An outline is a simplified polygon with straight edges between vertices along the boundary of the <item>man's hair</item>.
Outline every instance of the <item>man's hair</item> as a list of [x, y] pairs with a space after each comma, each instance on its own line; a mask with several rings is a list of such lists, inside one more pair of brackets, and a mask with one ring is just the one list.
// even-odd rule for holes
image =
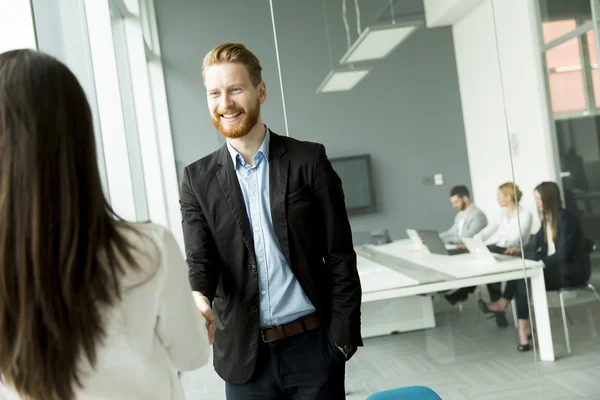
[[453, 187], [450, 192], [450, 197], [456, 196], [461, 197], [466, 197], [470, 198], [470, 194], [469, 190], [466, 186], [462, 185], [458, 185]]
[[202, 74], [204, 80], [206, 69], [213, 65], [224, 63], [237, 63], [243, 65], [247, 70], [254, 86], [258, 86], [262, 81], [262, 68], [259, 60], [254, 53], [247, 49], [245, 45], [241, 43], [237, 43], [227, 42], [216, 47], [207, 53], [203, 61]]

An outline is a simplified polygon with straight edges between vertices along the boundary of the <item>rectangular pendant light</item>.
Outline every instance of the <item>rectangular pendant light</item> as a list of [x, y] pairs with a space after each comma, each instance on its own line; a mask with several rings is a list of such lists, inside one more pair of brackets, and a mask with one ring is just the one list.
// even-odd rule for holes
[[413, 22], [372, 26], [367, 27], [340, 60], [340, 64], [344, 64], [353, 63], [376, 59], [380, 59], [385, 57], [403, 41], [407, 39], [423, 22], [418, 21]]
[[324, 93], [333, 92], [348, 91], [355, 87], [370, 71], [370, 68], [360, 67], [362, 68], [337, 69], [331, 70], [324, 80], [319, 86], [316, 93]]

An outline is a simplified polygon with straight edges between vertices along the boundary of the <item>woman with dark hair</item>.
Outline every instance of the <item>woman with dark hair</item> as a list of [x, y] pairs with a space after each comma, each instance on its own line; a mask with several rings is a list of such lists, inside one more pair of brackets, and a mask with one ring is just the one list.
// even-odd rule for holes
[[[543, 182], [535, 188], [534, 194], [541, 221], [541, 227], [529, 246], [525, 247], [525, 258], [543, 262], [546, 290], [556, 290], [564, 287], [577, 286], [585, 283], [589, 280], [591, 272], [588, 246], [579, 222], [575, 216], [562, 207], [562, 202], [558, 185], [553, 182]], [[503, 295], [499, 300], [486, 304], [480, 301], [480, 306], [485, 313], [504, 312], [511, 300], [515, 296], [519, 328], [520, 343], [518, 347], [518, 351], [527, 351], [531, 349], [531, 331], [529, 321], [529, 309], [525, 284], [524, 280], [508, 282]], [[509, 254], [521, 254], [520, 248], [510, 248]]]
[[98, 168], [91, 112], [83, 90], [70, 70], [56, 59], [36, 51], [19, 50], [0, 54], [0, 378], [8, 399], [55, 400], [91, 399], [183, 399], [183, 392], [175, 371], [199, 368], [207, 362], [209, 345], [204, 322], [194, 304], [187, 276], [187, 267], [173, 236], [157, 225], [127, 223], [116, 216], [104, 196]]

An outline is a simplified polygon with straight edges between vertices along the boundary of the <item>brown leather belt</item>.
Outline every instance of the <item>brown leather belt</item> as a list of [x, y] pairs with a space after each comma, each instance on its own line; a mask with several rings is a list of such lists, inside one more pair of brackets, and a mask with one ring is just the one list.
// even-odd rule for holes
[[310, 331], [320, 327], [320, 319], [316, 313], [313, 313], [289, 323], [275, 327], [265, 328], [261, 330], [262, 339], [266, 343], [284, 339]]

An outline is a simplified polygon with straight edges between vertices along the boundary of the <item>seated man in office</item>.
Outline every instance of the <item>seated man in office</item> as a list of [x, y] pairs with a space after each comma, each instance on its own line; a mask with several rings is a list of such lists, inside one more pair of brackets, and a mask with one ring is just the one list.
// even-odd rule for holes
[[471, 238], [481, 231], [486, 227], [488, 222], [485, 214], [472, 203], [469, 190], [465, 185], [459, 185], [452, 188], [450, 192], [450, 201], [453, 208], [458, 211], [453, 226], [447, 231], [440, 234], [441, 239], [448, 244], [454, 244], [458, 245], [462, 243], [462, 237]]

